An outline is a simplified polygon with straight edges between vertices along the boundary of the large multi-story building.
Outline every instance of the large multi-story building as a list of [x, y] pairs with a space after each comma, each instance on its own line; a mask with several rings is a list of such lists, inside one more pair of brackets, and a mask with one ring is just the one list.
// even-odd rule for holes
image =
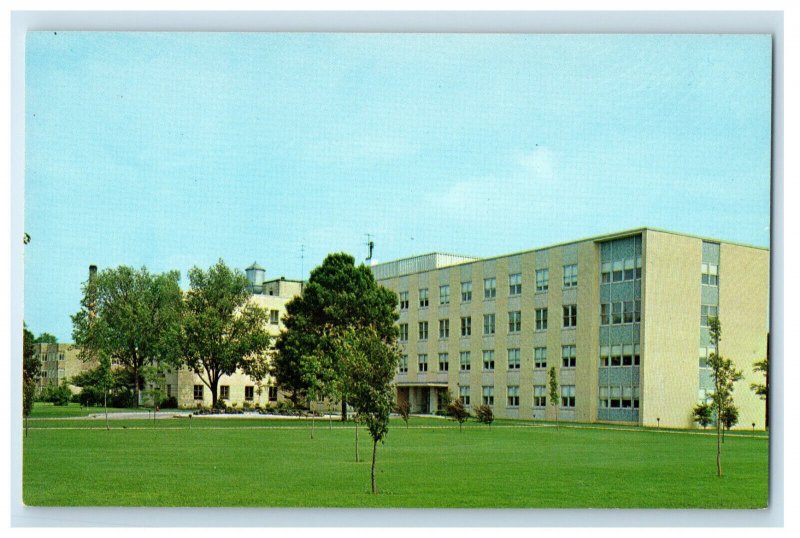
[[[714, 390], [706, 360], [711, 349], [708, 319], [718, 315], [723, 330], [719, 351], [745, 373], [733, 392], [741, 427], [765, 428], [765, 404], [749, 389], [751, 382], [764, 382], [752, 365], [766, 356], [769, 325], [769, 250], [648, 228], [641, 228], [493, 258], [480, 259], [432, 254], [375, 265], [372, 269], [379, 283], [399, 293], [399, 339], [403, 355], [395, 380], [399, 399], [409, 400], [413, 412], [429, 413], [438, 410], [447, 391], [473, 408], [488, 403], [498, 417], [555, 420], [586, 422], [609, 422], [683, 428], [693, 427], [692, 408]], [[548, 370], [555, 365], [560, 395], [556, 406], [549, 405]]]
[[78, 393], [81, 389], [69, 384], [69, 380], [73, 377], [98, 365], [92, 362], [83, 362], [79, 357], [79, 349], [72, 344], [64, 343], [36, 343], [34, 347], [34, 357], [39, 360], [41, 364], [38, 390], [40, 391], [46, 387], [57, 387], [66, 381], [73, 393]]

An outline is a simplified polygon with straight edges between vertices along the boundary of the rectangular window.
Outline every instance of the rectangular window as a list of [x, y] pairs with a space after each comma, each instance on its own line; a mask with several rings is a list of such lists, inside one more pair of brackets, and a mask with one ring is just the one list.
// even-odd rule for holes
[[578, 268], [577, 264], [563, 265], [563, 286], [566, 288], [574, 287], [577, 286], [578, 280]]
[[508, 407], [519, 407], [519, 386], [507, 386], [507, 403]]
[[468, 317], [461, 317], [461, 337], [467, 337], [471, 335], [471, 317], [467, 316]]
[[624, 260], [617, 260], [612, 263], [612, 282], [622, 282], [624, 279]]
[[459, 386], [459, 397], [462, 401], [462, 403], [466, 406], [470, 405], [470, 386]]
[[549, 287], [549, 269], [540, 269], [536, 271], [536, 291], [539, 292], [547, 291]]
[[563, 305], [563, 327], [576, 327], [577, 323], [577, 305]]
[[268, 389], [268, 400], [271, 402], [276, 402], [278, 398], [278, 387], [276, 386], [269, 386]]
[[467, 282], [461, 282], [461, 302], [470, 302], [472, 298], [472, 282], [471, 281]]
[[611, 282], [612, 266], [612, 262], [603, 262], [601, 265], [601, 284], [607, 284]]
[[566, 346], [562, 346], [562, 368], [575, 368], [576, 364], [576, 345], [568, 345]]
[[603, 303], [599, 306], [601, 307], [600, 318], [600, 325], [606, 325], [610, 324], [610, 303]]
[[449, 319], [439, 319], [439, 338], [444, 339], [449, 338]]
[[600, 357], [599, 361], [601, 367], [606, 367], [610, 366], [610, 358], [609, 360], [610, 353], [610, 346], [600, 346]]
[[494, 405], [494, 386], [483, 386], [482, 389], [483, 404], [491, 406]]
[[520, 273], [509, 275], [509, 295], [520, 295], [522, 291], [522, 274]]
[[495, 334], [495, 314], [484, 314], [484, 328], [483, 335], [491, 335]]
[[507, 350], [508, 362], [508, 368], [512, 370], [516, 369], [520, 369], [520, 348], [510, 348]]
[[561, 406], [565, 408], [575, 408], [575, 385], [561, 385]]
[[418, 322], [419, 335], [419, 339], [422, 340], [427, 340], [428, 338], [428, 322], [426, 321], [420, 321], [422, 322]]
[[548, 312], [548, 308], [536, 308], [535, 311], [535, 328], [537, 331], [546, 330], [547, 328]]
[[401, 374], [407, 373], [408, 371], [408, 355], [400, 355], [400, 359], [398, 368], [398, 372]]
[[490, 371], [494, 370], [495, 365], [494, 356], [494, 350], [483, 350], [483, 371]]
[[204, 396], [204, 385], [194, 385], [193, 390], [194, 400], [203, 400]]
[[428, 355], [426, 354], [419, 354], [418, 357], [418, 372], [427, 372], [428, 370]]
[[534, 350], [534, 368], [539, 369], [543, 369], [547, 367], [547, 351], [546, 347], [536, 347]]
[[449, 354], [445, 352], [446, 353], [438, 353], [438, 368], [440, 372], [445, 372], [449, 371]]
[[409, 306], [409, 292], [407, 291], [401, 291], [403, 292], [399, 292], [399, 306], [400, 310], [407, 310]]
[[230, 398], [230, 387], [226, 385], [222, 385], [219, 387], [220, 391], [219, 397], [222, 399], [227, 400]]
[[460, 351], [460, 371], [470, 371], [471, 367], [470, 360], [471, 362], [470, 351]]
[[166, 397], [168, 398], [172, 397], [172, 386], [171, 384], [167, 384], [166, 387]]
[[494, 299], [496, 296], [496, 278], [494, 277], [484, 279], [484, 299]]
[[701, 280], [702, 284], [714, 286], [719, 286], [719, 273], [718, 265], [714, 264], [710, 264], [702, 263], [701, 266], [701, 274], [702, 272]]
[[429, 303], [428, 290], [428, 288], [423, 288], [419, 289], [419, 304], [420, 308], [428, 307]]
[[508, 321], [509, 319], [508, 328], [509, 333], [517, 333], [521, 331], [521, 311], [510, 311], [508, 314]]
[[406, 323], [400, 323], [399, 326], [399, 341], [403, 342], [408, 340], [408, 334], [409, 336], [408, 328], [408, 324]]
[[544, 408], [546, 405], [546, 387], [543, 385], [534, 385], [534, 407], [540, 408]]
[[714, 351], [714, 347], [699, 347], [699, 359], [698, 364], [699, 368], [709, 368], [708, 359]]
[[701, 305], [701, 326], [705, 327], [709, 327], [709, 318], [718, 317], [719, 313], [719, 309], [718, 306], [712, 305]]
[[449, 285], [443, 285], [439, 287], [439, 305], [449, 305], [450, 301]]
[[254, 399], [254, 387], [252, 386], [245, 386], [245, 401], [253, 401]]

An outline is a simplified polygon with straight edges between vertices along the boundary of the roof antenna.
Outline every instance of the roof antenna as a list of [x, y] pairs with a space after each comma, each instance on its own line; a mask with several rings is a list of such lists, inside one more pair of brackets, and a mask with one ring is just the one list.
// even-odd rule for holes
[[301, 264], [301, 270], [300, 275], [301, 281], [304, 277], [304, 244], [301, 244], [301, 252], [300, 256]]
[[368, 248], [368, 256], [367, 256], [365, 261], [369, 261], [371, 260], [373, 255], [374, 243], [372, 240], [372, 235], [368, 233], [369, 234], [364, 234], [366, 235], [368, 240], [366, 244]]

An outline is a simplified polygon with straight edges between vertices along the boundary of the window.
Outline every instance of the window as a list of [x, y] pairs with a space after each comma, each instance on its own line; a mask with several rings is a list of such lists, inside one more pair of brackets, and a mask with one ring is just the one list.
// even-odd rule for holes
[[171, 384], [167, 384], [166, 387], [166, 394], [167, 398], [171, 398], [173, 394], [172, 393], [172, 386]]
[[252, 386], [245, 386], [245, 401], [253, 401], [254, 399], [254, 387]]
[[566, 288], [574, 287], [577, 286], [578, 269], [577, 264], [572, 264], [568, 265], [563, 265], [563, 286]]
[[446, 353], [438, 353], [438, 368], [440, 372], [445, 372], [449, 371], [449, 354], [445, 352]]
[[719, 309], [718, 306], [712, 305], [701, 305], [701, 326], [705, 327], [709, 327], [709, 318], [718, 317], [719, 313]]
[[400, 323], [399, 326], [399, 340], [402, 341], [407, 341], [408, 339], [408, 324], [406, 323]]
[[444, 339], [449, 338], [449, 319], [439, 319], [439, 338]]
[[470, 386], [459, 386], [459, 397], [462, 401], [462, 403], [466, 406], [470, 405]]
[[701, 266], [701, 274], [702, 272], [701, 280], [702, 284], [714, 286], [718, 286], [719, 284], [718, 265], [714, 264], [710, 264], [702, 263]]
[[484, 326], [483, 335], [491, 335], [495, 334], [495, 314], [484, 314]]
[[418, 322], [419, 338], [421, 340], [427, 340], [428, 338], [428, 322], [426, 321], [420, 321], [422, 322]]
[[546, 347], [536, 347], [534, 350], [534, 368], [539, 369], [543, 369], [547, 367], [547, 351]]
[[470, 363], [471, 358], [469, 351], [460, 351], [460, 371], [470, 371], [471, 366]]
[[194, 400], [203, 400], [204, 398], [204, 386], [202, 385], [194, 385], [193, 389]]
[[544, 408], [546, 405], [546, 389], [544, 385], [534, 385], [534, 407], [540, 408]]
[[539, 308], [535, 310], [535, 329], [538, 331], [547, 329], [547, 323], [548, 313], [547, 308]]
[[629, 409], [639, 409], [639, 387], [623, 386], [601, 386], [599, 389], [599, 404], [600, 408]]
[[398, 368], [398, 372], [401, 374], [407, 373], [408, 371], [408, 355], [400, 355], [400, 359]]
[[641, 301], [637, 300], [623, 301], [601, 304], [601, 310], [600, 319], [601, 325], [629, 323], [636, 323], [640, 322], [641, 314]]
[[279, 311], [277, 310], [270, 310], [270, 324], [274, 325], [278, 325], [279, 323]]
[[540, 269], [536, 271], [536, 291], [538, 292], [547, 291], [549, 287], [549, 269]]
[[419, 354], [418, 357], [418, 372], [427, 372], [428, 370], [428, 355], [426, 354]]
[[483, 350], [483, 370], [488, 371], [494, 370], [495, 365], [494, 358], [494, 350]]
[[467, 337], [471, 335], [471, 317], [467, 316], [468, 317], [461, 317], [461, 337]]
[[699, 359], [698, 364], [699, 368], [709, 368], [708, 362], [708, 358], [714, 353], [714, 347], [699, 347]]
[[521, 294], [522, 290], [522, 275], [519, 273], [515, 274], [509, 275], [509, 295], [517, 295]]
[[601, 346], [600, 351], [600, 366], [605, 367], [611, 366], [615, 367], [626, 366], [640, 366], [640, 344], [624, 344], [626, 345]]
[[439, 305], [449, 305], [450, 301], [449, 285], [443, 285], [439, 287]]
[[612, 282], [633, 281], [631, 280], [641, 279], [641, 256], [638, 256], [625, 259], [605, 262], [601, 263], [601, 284], [607, 284]]
[[507, 350], [508, 362], [508, 369], [520, 369], [520, 348], [511, 348]]
[[507, 405], [510, 407], [519, 407], [519, 386], [507, 386]]
[[423, 288], [419, 289], [419, 307], [421, 308], [428, 307], [429, 303], [428, 292], [428, 288]]
[[575, 408], [575, 385], [561, 385], [561, 406], [565, 408]]
[[563, 305], [563, 327], [576, 327], [577, 323], [577, 305]]
[[490, 405], [490, 406], [494, 405], [494, 386], [482, 386], [482, 400], [484, 405]]
[[496, 296], [496, 278], [493, 277], [484, 279], [484, 299], [494, 299]]
[[471, 281], [467, 282], [461, 282], [461, 298], [462, 302], [470, 302], [472, 298], [472, 285]]
[[566, 346], [562, 346], [562, 368], [574, 368], [576, 365], [576, 345], [568, 345]]
[[401, 291], [403, 292], [399, 292], [399, 306], [400, 310], [407, 310], [409, 306], [409, 292], [407, 291]]
[[511, 333], [516, 333], [521, 331], [521, 311], [510, 311], [508, 314], [509, 323], [508, 326], [508, 331]]
[[230, 397], [230, 387], [226, 385], [222, 385], [218, 388], [220, 388], [220, 395], [219, 395], [221, 399], [228, 400]]
[[268, 401], [273, 402], [277, 401], [278, 397], [278, 387], [276, 386], [269, 386], [268, 389]]

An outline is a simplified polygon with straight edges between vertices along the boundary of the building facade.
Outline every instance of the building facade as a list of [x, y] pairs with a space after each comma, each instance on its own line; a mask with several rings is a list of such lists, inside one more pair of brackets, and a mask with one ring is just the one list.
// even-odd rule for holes
[[96, 362], [83, 362], [79, 357], [79, 350], [74, 344], [62, 343], [51, 344], [45, 343], [36, 343], [34, 347], [34, 357], [40, 361], [41, 365], [38, 392], [47, 387], [57, 387], [66, 381], [74, 394], [80, 392], [80, 388], [69, 384], [69, 380], [74, 376], [98, 366]]
[[[766, 357], [769, 326], [769, 250], [647, 228], [641, 228], [494, 258], [480, 259], [436, 254], [384, 263], [372, 268], [380, 284], [398, 293], [400, 343], [403, 356], [395, 379], [399, 400], [408, 400], [414, 413], [431, 413], [440, 408], [448, 391], [472, 408], [488, 403], [497, 417], [556, 420], [583, 422], [605, 422], [683, 428], [693, 428], [692, 408], [714, 390], [706, 360], [711, 349], [707, 319], [718, 315], [722, 326], [721, 353], [745, 373], [742, 381], [736, 383], [734, 400], [739, 410], [739, 427], [765, 428], [765, 404], [749, 389], [751, 382], [764, 382], [753, 370], [753, 363]], [[549, 404], [548, 370], [555, 365], [560, 395], [556, 407]]]

